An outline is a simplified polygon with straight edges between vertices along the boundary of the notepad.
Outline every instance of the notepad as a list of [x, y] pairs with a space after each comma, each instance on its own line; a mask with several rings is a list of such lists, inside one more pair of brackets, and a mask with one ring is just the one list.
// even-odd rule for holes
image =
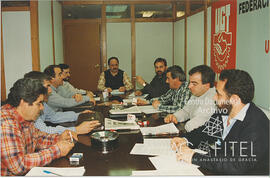
[[[56, 167], [34, 167], [25, 175], [28, 176], [61, 176], [68, 176], [66, 177], [73, 176], [83, 176], [83, 175], [85, 172], [85, 168], [83, 167], [65, 167], [67, 168], [60, 167], [62, 168]], [[50, 172], [52, 173], [49, 173]]]

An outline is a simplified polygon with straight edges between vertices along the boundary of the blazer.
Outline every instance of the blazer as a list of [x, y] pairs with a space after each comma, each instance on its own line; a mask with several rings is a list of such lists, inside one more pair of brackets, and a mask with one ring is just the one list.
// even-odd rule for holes
[[[251, 102], [243, 121], [237, 120], [224, 140], [219, 136], [222, 136], [223, 127], [222, 114], [218, 113], [213, 114], [212, 116], [206, 124], [191, 132], [183, 135], [188, 141], [192, 143], [194, 148], [203, 148], [209, 152], [205, 155], [195, 153], [192, 158], [192, 163], [198, 165], [202, 168], [216, 174], [246, 175], [269, 175], [269, 120], [262, 110], [261, 110], [253, 103]], [[214, 130], [210, 130], [209, 124], [215, 125]], [[211, 135], [209, 131], [214, 131], [215, 135]]]

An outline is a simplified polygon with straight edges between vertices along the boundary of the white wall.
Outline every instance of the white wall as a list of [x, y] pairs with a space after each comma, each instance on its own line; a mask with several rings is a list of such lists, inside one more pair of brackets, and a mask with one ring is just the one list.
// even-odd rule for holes
[[[270, 109], [270, 53], [266, 54], [265, 49], [265, 40], [270, 40], [270, 8], [266, 8], [242, 14], [238, 13], [237, 20], [237, 40], [236, 63], [236, 68], [244, 70], [249, 72], [254, 81], [255, 85], [255, 97], [253, 101], [258, 105], [266, 109]], [[245, 1], [243, 0], [238, 0], [238, 4]]]
[[51, 10], [51, 1], [38, 1], [38, 5], [39, 29], [39, 38], [40, 58], [40, 70], [42, 71], [49, 65], [53, 64], [53, 54], [52, 29]]
[[192, 68], [198, 65], [204, 64], [204, 12], [200, 12], [187, 18], [187, 73]]
[[24, 74], [32, 70], [32, 62], [31, 39], [31, 34], [30, 15], [30, 11], [14, 11], [10, 12], [2, 12], [3, 42], [4, 62], [5, 72], [6, 90], [7, 96], [10, 89], [16, 81], [24, 76]]
[[130, 77], [132, 76], [131, 63], [131, 24], [129, 23], [107, 23], [107, 58], [114, 56], [118, 57], [120, 65], [119, 68], [125, 71], [129, 76]]
[[62, 8], [61, 4], [57, 1], [53, 1], [53, 7], [54, 25], [54, 33], [55, 51], [55, 64], [64, 63], [63, 50], [63, 44], [62, 27]]
[[168, 66], [172, 66], [172, 54], [173, 50], [172, 49], [173, 45], [172, 38], [172, 22], [151, 22], [146, 23], [135, 23], [136, 39], [136, 75], [142, 76], [147, 82], [151, 81], [155, 74], [154, 67], [154, 60], [159, 57], [166, 58]]
[[185, 21], [184, 19], [176, 22], [175, 21], [174, 28], [174, 59], [175, 65], [179, 65], [184, 71], [184, 66], [185, 46]]

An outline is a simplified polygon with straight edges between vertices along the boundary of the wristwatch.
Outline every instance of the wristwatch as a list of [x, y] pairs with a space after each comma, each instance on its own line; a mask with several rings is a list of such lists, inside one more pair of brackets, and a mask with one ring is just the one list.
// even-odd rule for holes
[[143, 85], [144, 88], [146, 86], [146, 82], [144, 82]]

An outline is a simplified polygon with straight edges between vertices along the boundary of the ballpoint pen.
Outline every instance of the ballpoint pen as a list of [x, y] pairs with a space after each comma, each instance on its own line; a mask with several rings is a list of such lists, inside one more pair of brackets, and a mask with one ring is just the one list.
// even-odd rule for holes
[[43, 170], [44, 173], [51, 174], [58, 176], [63, 176], [61, 175], [47, 170]]
[[71, 142], [73, 142], [73, 138], [71, 132], [69, 130], [70, 139], [71, 137]]
[[173, 146], [175, 147], [176, 151], [177, 154], [179, 151], [177, 146], [174, 141]]

